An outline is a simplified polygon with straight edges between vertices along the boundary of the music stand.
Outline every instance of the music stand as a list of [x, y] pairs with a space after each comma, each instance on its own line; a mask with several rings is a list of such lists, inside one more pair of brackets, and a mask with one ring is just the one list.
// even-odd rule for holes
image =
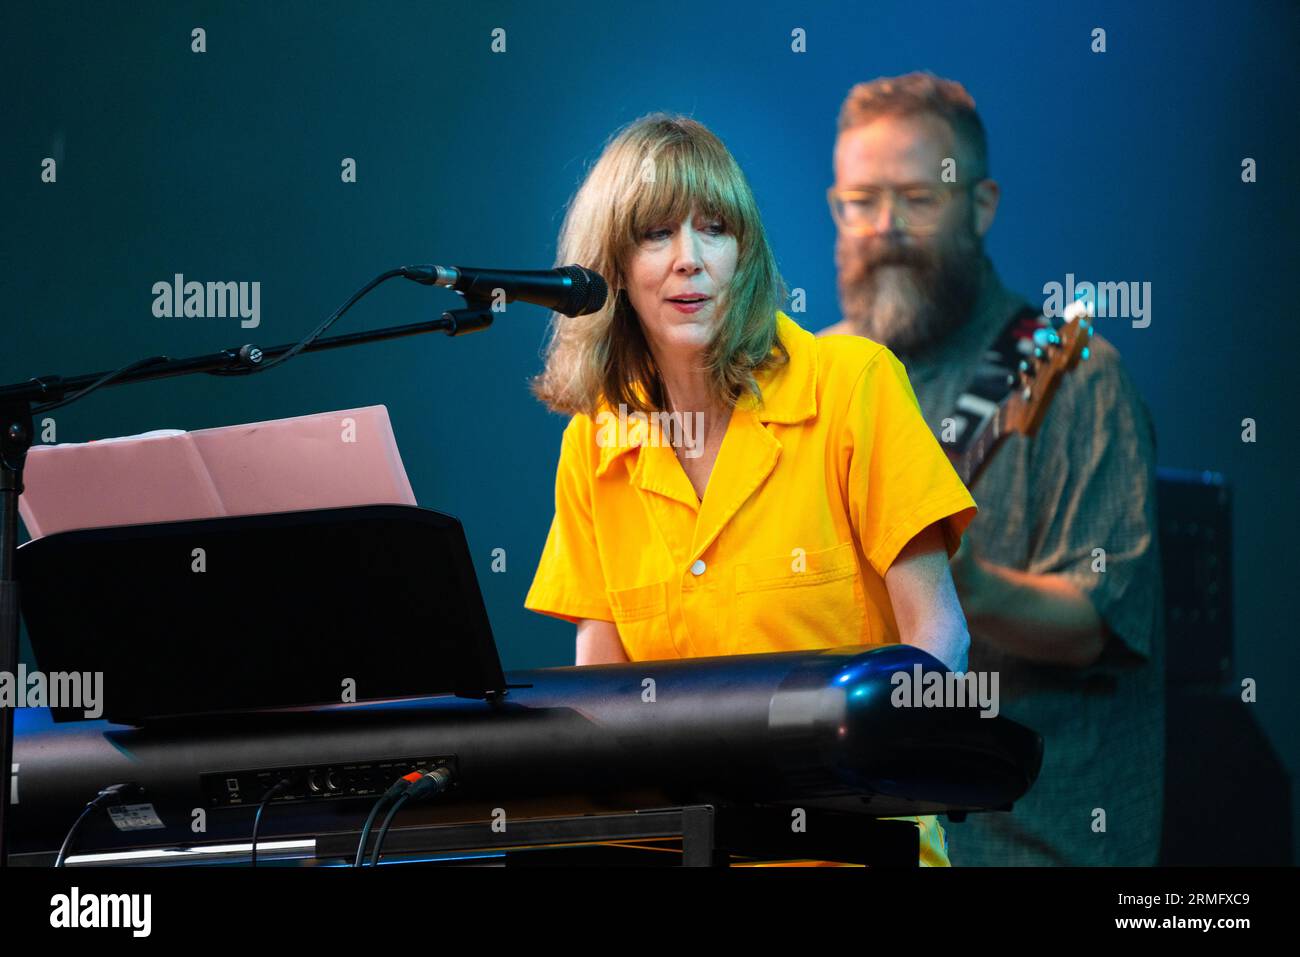
[[[349, 507], [66, 531], [28, 542], [17, 550], [17, 576], [23, 595], [22, 609], [38, 666], [42, 672], [101, 672], [104, 692], [103, 717], [116, 723], [135, 724], [187, 716], [444, 694], [483, 699], [503, 695], [507, 686], [462, 527], [454, 517], [404, 504]], [[52, 709], [55, 721], [85, 720], [81, 707]]]

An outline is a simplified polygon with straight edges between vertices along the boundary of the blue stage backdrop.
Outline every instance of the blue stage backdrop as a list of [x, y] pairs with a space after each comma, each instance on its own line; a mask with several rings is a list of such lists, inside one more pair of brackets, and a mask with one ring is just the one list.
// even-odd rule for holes
[[[0, 382], [107, 369], [150, 354], [190, 355], [251, 341], [264, 345], [296, 341], [374, 273], [410, 261], [541, 269], [552, 264], [565, 203], [610, 133], [655, 109], [686, 113], [714, 128], [738, 157], [755, 190], [786, 281], [805, 295], [795, 320], [815, 330], [838, 320], [831, 221], [824, 200], [839, 102], [854, 82], [923, 68], [962, 81], [974, 96], [990, 133], [992, 171], [1004, 194], [988, 247], [1006, 283], [1035, 301], [1049, 282], [1096, 280], [1150, 283], [1149, 324], [1101, 320], [1154, 412], [1162, 466], [1222, 471], [1235, 487], [1237, 671], [1259, 681], [1258, 714], [1294, 776], [1300, 769], [1293, 677], [1300, 672], [1292, 566], [1297, 528], [1292, 283], [1296, 274], [1296, 8], [1288, 2], [864, 3], [345, 3], [8, 3], [0, 36], [4, 118], [3, 341]], [[107, 390], [55, 414], [59, 442], [170, 428], [193, 429], [380, 403], [387, 405], [418, 501], [464, 522], [507, 668], [571, 664], [573, 627], [521, 608], [553, 511], [553, 477], [563, 423], [529, 395], [548, 318], [540, 307], [517, 306], [485, 333], [452, 340], [436, 334], [301, 358], [251, 379], [189, 378]], [[152, 286], [179, 273], [191, 279], [261, 282], [260, 326], [245, 330], [238, 319], [155, 318]], [[372, 328], [431, 317], [455, 301], [451, 293], [392, 283], [365, 300], [334, 331]], [[1256, 421], [1256, 442], [1242, 441], [1245, 418]], [[492, 570], [493, 550], [504, 549], [505, 571]], [[1254, 160], [1255, 182], [1242, 181], [1245, 160]]]

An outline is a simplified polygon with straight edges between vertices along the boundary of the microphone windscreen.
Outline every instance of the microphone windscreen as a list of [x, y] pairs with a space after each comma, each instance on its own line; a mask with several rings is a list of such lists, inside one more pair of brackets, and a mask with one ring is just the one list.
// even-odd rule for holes
[[596, 272], [577, 265], [559, 267], [558, 271], [570, 279], [571, 283], [570, 292], [565, 301], [557, 311], [567, 316], [575, 317], [596, 312], [604, 306], [608, 296], [608, 286], [604, 278]]

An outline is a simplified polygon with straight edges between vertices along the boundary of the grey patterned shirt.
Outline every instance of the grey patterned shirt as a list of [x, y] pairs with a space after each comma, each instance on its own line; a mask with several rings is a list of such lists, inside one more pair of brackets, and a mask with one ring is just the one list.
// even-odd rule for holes
[[[972, 489], [980, 511], [967, 532], [976, 553], [989, 561], [1026, 572], [1068, 575], [1092, 602], [1111, 635], [1100, 662], [1086, 669], [1042, 665], [1001, 653], [973, 634], [970, 669], [999, 671], [1001, 713], [1036, 730], [1044, 737], [1044, 760], [1039, 780], [1011, 812], [972, 813], [963, 823], [945, 822], [953, 865], [1153, 865], [1160, 845], [1164, 757], [1163, 599], [1156, 538], [1154, 437], [1149, 415], [1113, 347], [1098, 334], [1092, 342], [1091, 357], [1066, 376], [1036, 438], [1010, 437]], [[1005, 290], [990, 263], [972, 319], [928, 354], [903, 359], [927, 422], [936, 433], [1011, 316], [1026, 302]], [[1097, 548], [1104, 549], [1105, 571], [1093, 571]]]

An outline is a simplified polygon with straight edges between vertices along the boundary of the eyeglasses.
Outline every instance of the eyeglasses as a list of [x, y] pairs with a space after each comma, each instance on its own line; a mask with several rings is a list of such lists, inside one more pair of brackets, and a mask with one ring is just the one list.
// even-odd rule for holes
[[842, 231], [854, 235], [867, 235], [878, 232], [879, 213], [886, 196], [889, 197], [890, 225], [913, 234], [927, 234], [938, 230], [942, 214], [955, 192], [966, 189], [967, 185], [949, 184], [918, 184], [895, 189], [890, 187], [869, 187], [857, 189], [838, 189], [832, 186], [827, 193], [833, 219]]

